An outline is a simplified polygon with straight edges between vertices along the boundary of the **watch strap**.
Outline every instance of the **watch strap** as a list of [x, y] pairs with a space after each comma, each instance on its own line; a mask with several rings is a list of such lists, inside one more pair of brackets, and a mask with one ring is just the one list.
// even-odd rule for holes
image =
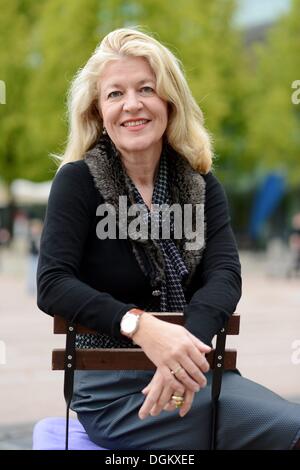
[[144, 313], [144, 310], [143, 310], [136, 308], [132, 308], [132, 309], [126, 312], [127, 313], [135, 314], [136, 315], [140, 315]]

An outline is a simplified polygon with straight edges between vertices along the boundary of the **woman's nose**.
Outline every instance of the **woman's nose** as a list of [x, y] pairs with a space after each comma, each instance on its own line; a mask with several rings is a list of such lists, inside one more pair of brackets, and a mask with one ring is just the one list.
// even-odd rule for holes
[[142, 103], [138, 95], [134, 92], [130, 92], [125, 95], [125, 98], [123, 107], [124, 111], [134, 111], [142, 108]]

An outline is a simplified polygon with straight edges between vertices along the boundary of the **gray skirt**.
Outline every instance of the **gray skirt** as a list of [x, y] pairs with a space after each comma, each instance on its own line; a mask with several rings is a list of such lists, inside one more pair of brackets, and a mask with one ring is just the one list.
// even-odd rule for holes
[[[153, 375], [154, 371], [75, 371], [75, 380], [74, 395], [71, 407], [77, 414], [90, 439], [97, 444], [108, 449], [117, 450], [200, 450], [209, 449], [211, 410], [211, 372], [207, 373], [208, 386], [196, 393], [191, 410], [182, 419], [176, 411], [162, 411], [158, 416], [139, 419], [138, 412], [144, 400], [141, 390], [148, 384]], [[266, 388], [241, 376], [237, 372], [225, 371], [223, 377], [222, 390], [220, 396], [217, 441], [217, 448], [225, 450], [234, 449], [255, 450], [259, 449], [272, 450], [280, 450], [291, 449], [300, 436], [300, 404], [289, 402]]]

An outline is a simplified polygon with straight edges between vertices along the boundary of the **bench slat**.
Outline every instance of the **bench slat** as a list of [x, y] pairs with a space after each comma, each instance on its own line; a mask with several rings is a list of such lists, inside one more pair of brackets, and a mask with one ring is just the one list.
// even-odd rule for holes
[[[156, 367], [145, 354], [141, 349], [114, 348], [116, 349], [102, 349], [76, 350], [76, 370], [154, 370]], [[56, 349], [52, 351], [52, 370], [64, 370], [65, 353], [65, 349]], [[237, 354], [236, 350], [230, 349], [225, 351], [224, 365], [224, 369], [230, 370], [236, 368], [236, 362]], [[215, 350], [212, 350], [206, 357], [212, 369], [213, 367]]]
[[[159, 319], [175, 324], [184, 325], [184, 317], [182, 313], [178, 312], [166, 313], [161, 313], [154, 315]], [[239, 335], [240, 315], [236, 313], [229, 317], [227, 333], [229, 335]], [[66, 334], [67, 330], [67, 322], [62, 316], [54, 315], [54, 334]], [[81, 325], [77, 325], [77, 333], [88, 334], [96, 334], [95, 330], [90, 329]]]

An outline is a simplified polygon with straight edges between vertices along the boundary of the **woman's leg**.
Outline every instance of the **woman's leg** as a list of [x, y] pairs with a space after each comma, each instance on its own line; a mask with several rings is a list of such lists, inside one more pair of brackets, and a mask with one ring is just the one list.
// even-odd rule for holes
[[[183, 418], [179, 418], [177, 410], [173, 412], [163, 412], [159, 415], [142, 420], [138, 419], [138, 411], [144, 400], [141, 391], [151, 378], [151, 373], [134, 371], [122, 371], [107, 374], [88, 376], [87, 381], [83, 379], [77, 390], [77, 401], [73, 407], [92, 441], [99, 445], [110, 449], [187, 450], [209, 450], [211, 417], [211, 373], [207, 373], [208, 387], [195, 394], [192, 410]], [[217, 449], [250, 449], [280, 450], [291, 449], [300, 435], [300, 405], [288, 402], [269, 390], [233, 372], [225, 372], [219, 406], [219, 415], [217, 441]]]
[[231, 372], [226, 372], [224, 375], [219, 407], [219, 424], [217, 444], [218, 449], [272, 450], [287, 450], [292, 448], [300, 437], [300, 404], [290, 402], [284, 399], [270, 390], [252, 381]]

